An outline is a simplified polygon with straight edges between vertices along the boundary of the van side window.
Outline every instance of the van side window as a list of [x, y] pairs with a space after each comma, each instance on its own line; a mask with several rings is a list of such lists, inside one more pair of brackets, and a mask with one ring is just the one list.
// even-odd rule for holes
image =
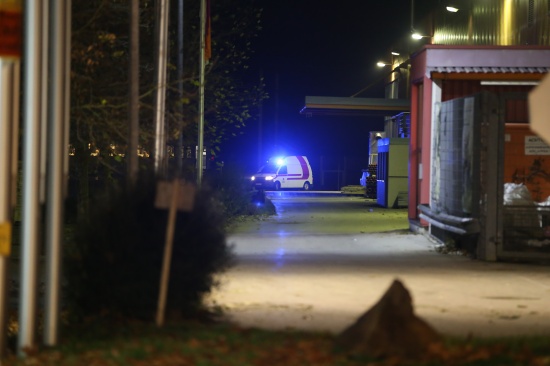
[[287, 174], [287, 166], [285, 165], [286, 166], [281, 166], [278, 172], [278, 174]]

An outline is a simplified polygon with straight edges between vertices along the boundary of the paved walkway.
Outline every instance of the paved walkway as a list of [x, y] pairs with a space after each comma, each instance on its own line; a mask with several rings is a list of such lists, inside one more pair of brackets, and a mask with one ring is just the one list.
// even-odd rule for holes
[[[309, 235], [281, 229], [281, 216], [256, 224], [266, 230], [242, 229], [228, 239], [234, 244], [239, 263], [220, 278], [222, 286], [209, 297], [208, 301], [223, 308], [229, 319], [244, 326], [278, 329], [290, 328], [339, 332], [352, 323], [380, 298], [395, 278], [400, 278], [411, 293], [416, 313], [443, 334], [464, 337], [471, 335], [475, 337], [550, 334], [550, 267], [528, 264], [489, 263], [472, 260], [464, 256], [439, 254], [434, 249], [434, 243], [423, 235], [406, 232]], [[301, 221], [294, 217], [297, 226]]]

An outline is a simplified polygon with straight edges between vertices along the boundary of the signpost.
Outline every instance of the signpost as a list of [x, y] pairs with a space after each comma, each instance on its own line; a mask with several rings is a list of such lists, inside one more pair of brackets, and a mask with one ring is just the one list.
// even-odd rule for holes
[[195, 186], [182, 180], [176, 179], [172, 182], [162, 181], [158, 183], [157, 188], [155, 202], [155, 207], [161, 209], [168, 209], [169, 211], [165, 241], [164, 255], [161, 274], [159, 294], [156, 318], [156, 325], [160, 327], [164, 324], [164, 319], [169, 278], [170, 265], [171, 261], [177, 210], [188, 212], [192, 210], [194, 202], [195, 190]]

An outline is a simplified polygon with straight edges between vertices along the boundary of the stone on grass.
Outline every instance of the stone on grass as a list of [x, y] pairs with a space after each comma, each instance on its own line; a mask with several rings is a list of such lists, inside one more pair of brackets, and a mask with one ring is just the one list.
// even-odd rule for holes
[[353, 324], [339, 335], [337, 339], [337, 347], [350, 354], [374, 357], [390, 357], [423, 358], [429, 351], [430, 347], [441, 342], [441, 337], [434, 329], [423, 320], [414, 314], [411, 296], [409, 292], [399, 280], [394, 280], [391, 286], [379, 301]]

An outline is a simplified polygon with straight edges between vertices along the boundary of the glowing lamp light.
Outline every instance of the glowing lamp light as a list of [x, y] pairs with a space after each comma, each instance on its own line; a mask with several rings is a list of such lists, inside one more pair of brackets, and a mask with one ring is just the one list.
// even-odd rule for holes
[[422, 39], [424, 37], [421, 34], [417, 33], [413, 33], [412, 36], [413, 39], [418, 40]]
[[276, 161], [276, 165], [279, 166], [285, 165], [284, 164], [284, 159], [282, 158], [278, 158]]
[[387, 65], [390, 65], [381, 61], [379, 61], [378, 63], [377, 61], [377, 66], [379, 67], [383, 67]]
[[266, 181], [270, 181], [274, 179], [274, 177], [272, 176], [266, 176], [265, 179]]
[[251, 179], [251, 181], [255, 181], [255, 176], [252, 176]]
[[391, 54], [395, 56], [399, 56], [401, 54], [398, 52], [392, 51]]
[[447, 11], [455, 13], [459, 11], [459, 9], [453, 6], [447, 6], [446, 9]]

